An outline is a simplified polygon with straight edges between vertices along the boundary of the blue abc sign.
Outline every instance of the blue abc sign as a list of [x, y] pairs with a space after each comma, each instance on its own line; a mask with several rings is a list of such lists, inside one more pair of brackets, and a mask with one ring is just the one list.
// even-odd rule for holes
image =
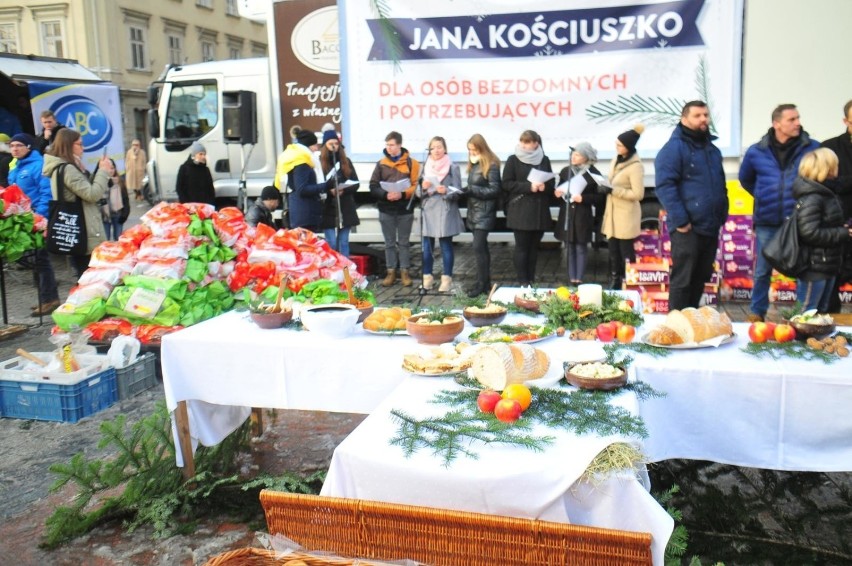
[[50, 107], [56, 116], [57, 122], [75, 130], [81, 134], [85, 151], [90, 152], [98, 151], [109, 143], [113, 134], [113, 126], [107, 117], [91, 99], [80, 95], [70, 95], [57, 99]]

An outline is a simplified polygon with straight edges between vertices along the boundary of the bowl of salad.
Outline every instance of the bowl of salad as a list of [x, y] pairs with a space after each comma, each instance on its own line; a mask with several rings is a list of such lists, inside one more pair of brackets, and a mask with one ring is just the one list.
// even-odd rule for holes
[[796, 330], [796, 340], [805, 341], [809, 338], [821, 339], [829, 336], [835, 332], [836, 328], [836, 324], [830, 315], [826, 314], [818, 314], [816, 310], [812, 309], [791, 317], [788, 323]]
[[464, 319], [460, 316], [444, 309], [437, 309], [415, 314], [406, 320], [406, 329], [409, 335], [413, 336], [419, 343], [428, 344], [441, 344], [452, 341], [464, 328]]

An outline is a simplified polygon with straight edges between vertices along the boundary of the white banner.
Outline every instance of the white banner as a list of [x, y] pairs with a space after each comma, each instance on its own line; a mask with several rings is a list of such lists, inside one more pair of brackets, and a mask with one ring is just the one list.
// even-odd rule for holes
[[520, 2], [514, 0], [386, 2], [386, 20], [379, 19], [370, 0], [339, 0], [342, 44], [343, 128], [348, 154], [355, 160], [372, 160], [381, 152], [387, 132], [397, 130], [414, 158], [423, 159], [431, 136], [444, 136], [454, 160], [466, 160], [466, 142], [473, 133], [481, 133], [501, 158], [512, 154], [522, 131], [532, 129], [541, 135], [546, 153], [553, 159], [567, 159], [572, 145], [586, 140], [599, 150], [601, 158], [612, 157], [617, 135], [641, 122], [646, 128], [637, 147], [641, 157], [652, 158], [670, 136], [684, 102], [699, 99], [709, 102], [717, 146], [727, 155], [739, 154], [741, 96], [740, 91], [743, 6], [742, 0], [679, 0], [666, 2], [615, 0], [567, 0]]
[[125, 172], [124, 159], [125, 153], [118, 87], [111, 84], [101, 84], [45, 82], [34, 81], [29, 83], [32, 110], [36, 133], [41, 131], [40, 115], [42, 111], [49, 109], [53, 111], [58, 123], [81, 133], [85, 151], [83, 160], [86, 167], [90, 172], [94, 170], [103, 155], [107, 154], [115, 161], [119, 172]]

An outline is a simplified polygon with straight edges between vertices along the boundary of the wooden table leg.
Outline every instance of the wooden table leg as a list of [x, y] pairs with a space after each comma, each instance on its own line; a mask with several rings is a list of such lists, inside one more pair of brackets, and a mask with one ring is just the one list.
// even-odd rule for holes
[[182, 455], [184, 464], [183, 469], [183, 475], [185, 479], [189, 479], [195, 475], [195, 467], [192, 448], [187, 407], [186, 401], [179, 401], [174, 414], [178, 435], [179, 449]]
[[252, 434], [254, 437], [258, 437], [262, 436], [264, 428], [263, 425], [263, 409], [256, 407], [252, 407], [251, 412], [251, 417]]

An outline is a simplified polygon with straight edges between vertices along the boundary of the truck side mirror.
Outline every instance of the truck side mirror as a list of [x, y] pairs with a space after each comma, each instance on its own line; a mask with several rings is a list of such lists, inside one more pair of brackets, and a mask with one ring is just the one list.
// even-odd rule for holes
[[159, 116], [158, 110], [152, 108], [148, 110], [147, 116], [148, 128], [148, 132], [151, 137], [155, 139], [160, 137]]
[[155, 85], [150, 85], [147, 89], [147, 101], [151, 107], [156, 107], [159, 100], [160, 90], [159, 86]]

